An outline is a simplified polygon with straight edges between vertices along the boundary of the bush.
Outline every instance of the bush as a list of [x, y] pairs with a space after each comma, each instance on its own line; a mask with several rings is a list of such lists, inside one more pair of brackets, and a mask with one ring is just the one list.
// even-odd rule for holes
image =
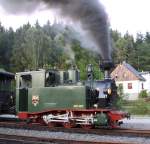
[[123, 109], [124, 97], [125, 97], [123, 92], [123, 88], [122, 84], [118, 84], [120, 85], [117, 87], [117, 93], [118, 95], [116, 103], [116, 107], [119, 109]]
[[147, 90], [142, 90], [139, 95], [139, 98], [147, 98], [148, 96]]
[[147, 103], [142, 99], [138, 100], [134, 105], [133, 104], [130, 110], [131, 113], [134, 114], [141, 115], [150, 114], [150, 108], [148, 107], [149, 103]]

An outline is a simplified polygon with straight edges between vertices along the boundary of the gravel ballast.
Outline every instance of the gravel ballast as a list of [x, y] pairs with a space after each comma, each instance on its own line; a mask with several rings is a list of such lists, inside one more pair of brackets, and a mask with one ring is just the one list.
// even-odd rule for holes
[[[51, 138], [67, 139], [72, 140], [90, 141], [102, 142], [105, 141], [116, 142], [114, 141], [120, 142], [124, 142], [140, 144], [150, 144], [150, 138], [138, 137], [117, 136], [102, 136], [94, 134], [83, 134], [75, 133], [57, 132], [41, 131], [31, 130], [13, 129], [8, 128], [4, 128], [0, 127], [0, 134], [4, 134], [15, 135], [36, 137]], [[150, 130], [150, 117], [146, 116], [148, 117], [136, 116], [132, 116], [130, 120], [124, 119], [123, 122], [125, 123], [120, 126], [124, 128], [147, 130]]]
[[14, 129], [6, 128], [0, 128], [0, 134], [18, 135], [21, 136], [28, 136], [48, 138], [54, 138], [74, 140], [89, 141], [93, 141], [100, 142], [107, 141], [116, 142], [114, 141], [121, 142], [129, 142], [139, 144], [143, 143], [144, 144], [150, 144], [150, 138], [131, 137], [115, 136], [102, 136], [91, 134], [84, 134], [72, 133], [56, 132], [41, 131], [29, 130]]
[[136, 129], [145, 130], [150, 130], [150, 117], [148, 116], [131, 116], [131, 119], [130, 120], [124, 119], [123, 121], [123, 125], [122, 123], [121, 127], [126, 128]]

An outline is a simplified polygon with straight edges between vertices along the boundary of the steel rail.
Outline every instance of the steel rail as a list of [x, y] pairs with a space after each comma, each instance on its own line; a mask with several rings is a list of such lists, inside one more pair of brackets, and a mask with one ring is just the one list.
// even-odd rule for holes
[[11, 135], [1, 134], [0, 137], [0, 142], [5, 142], [5, 143], [7, 142], [8, 144], [10, 143], [29, 144], [35, 144], [33, 143], [40, 144], [52, 143], [67, 144], [136, 144], [134, 143], [120, 142], [116, 141], [112, 142], [106, 141], [101, 142], [99, 141], [100, 142], [92, 141], [87, 141], [75, 140], [63, 139], [51, 138], [35, 137], [22, 136], [16, 135]]
[[88, 129], [74, 128], [68, 129], [61, 127], [56, 127], [50, 128], [46, 126], [42, 126], [38, 124], [27, 124], [23, 122], [0, 122], [0, 127], [12, 128], [19, 129], [24, 129], [33, 130], [44, 131], [59, 132], [57, 131], [62, 132], [77, 133], [86, 134], [84, 133], [90, 134], [105, 135], [116, 136], [120, 136], [137, 137], [145, 137], [149, 138], [150, 136], [150, 130], [144, 130], [128, 129], [120, 129], [122, 128], [114, 129], [102, 129], [104, 128], [98, 129], [99, 128], [95, 129]]

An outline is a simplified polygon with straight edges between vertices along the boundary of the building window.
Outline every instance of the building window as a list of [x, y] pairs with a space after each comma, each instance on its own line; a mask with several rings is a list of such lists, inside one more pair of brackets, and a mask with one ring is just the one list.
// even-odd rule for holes
[[128, 89], [132, 89], [132, 83], [128, 83]]
[[141, 87], [142, 85], [142, 91], [144, 88], [144, 84], [142, 82]]

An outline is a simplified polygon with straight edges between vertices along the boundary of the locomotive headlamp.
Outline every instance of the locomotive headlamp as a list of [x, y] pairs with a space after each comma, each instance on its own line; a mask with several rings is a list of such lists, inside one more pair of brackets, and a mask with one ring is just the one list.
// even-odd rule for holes
[[95, 90], [99, 92], [101, 90], [99, 88], [95, 88], [97, 89]]
[[111, 88], [110, 87], [109, 89], [108, 87], [107, 92], [110, 96], [112, 92]]
[[109, 95], [111, 95], [112, 91], [111, 88], [106, 89], [104, 90], [104, 94]]

